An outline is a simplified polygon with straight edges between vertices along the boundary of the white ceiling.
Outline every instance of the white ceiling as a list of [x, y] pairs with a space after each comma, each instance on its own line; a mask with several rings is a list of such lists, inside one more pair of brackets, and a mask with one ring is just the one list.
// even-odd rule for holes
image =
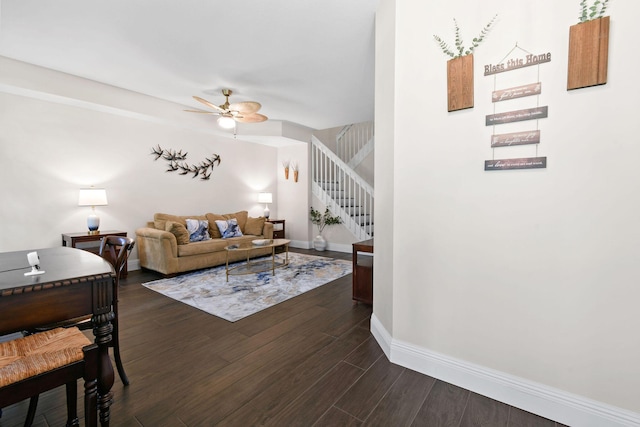
[[374, 15], [378, 0], [113, 0], [105, 1], [71, 0], [0, 0], [0, 55], [90, 79], [196, 108], [206, 108], [191, 98], [198, 95], [216, 104], [223, 104], [222, 87], [234, 90], [231, 102], [254, 100], [263, 104], [260, 112], [275, 120], [288, 121], [315, 129], [324, 129], [373, 119], [374, 91]]

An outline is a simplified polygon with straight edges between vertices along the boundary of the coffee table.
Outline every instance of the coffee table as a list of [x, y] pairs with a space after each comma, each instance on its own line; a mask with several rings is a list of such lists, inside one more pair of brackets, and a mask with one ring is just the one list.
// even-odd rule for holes
[[[229, 275], [235, 275], [254, 274], [271, 270], [273, 275], [275, 275], [275, 269], [289, 264], [288, 253], [288, 246], [291, 240], [285, 239], [271, 239], [268, 244], [258, 245], [248, 242], [230, 245], [225, 247], [226, 253], [226, 280], [229, 281]], [[229, 255], [233, 252], [245, 252], [247, 262], [229, 267]], [[271, 257], [266, 259], [252, 260], [251, 258], [255, 251], [267, 248], [271, 248]], [[284, 247], [284, 260], [280, 261], [276, 261], [276, 248]]]

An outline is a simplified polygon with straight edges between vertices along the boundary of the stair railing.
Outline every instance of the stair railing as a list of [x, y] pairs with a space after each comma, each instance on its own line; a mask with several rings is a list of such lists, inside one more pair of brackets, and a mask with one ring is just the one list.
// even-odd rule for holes
[[313, 136], [311, 148], [312, 178], [312, 193], [323, 203], [327, 206], [334, 215], [340, 216], [346, 228], [350, 230], [355, 237], [361, 240], [373, 238], [373, 219], [374, 191], [372, 187], [332, 151]]
[[360, 162], [373, 150], [374, 128], [373, 121], [365, 122], [347, 125], [340, 131], [336, 137], [336, 153], [338, 157], [351, 167], [355, 169]]

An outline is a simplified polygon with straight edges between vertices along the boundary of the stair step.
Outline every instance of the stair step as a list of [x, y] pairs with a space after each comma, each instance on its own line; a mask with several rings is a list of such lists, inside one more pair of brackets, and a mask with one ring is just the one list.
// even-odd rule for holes
[[334, 199], [342, 208], [351, 207], [358, 207], [360, 206], [356, 204], [356, 202], [354, 198], [334, 198]]
[[362, 207], [358, 205], [359, 206], [340, 206], [351, 216], [360, 215], [364, 212]]
[[328, 182], [319, 182], [320, 187], [326, 191], [335, 189], [340, 188], [341, 183], [336, 181], [336, 182], [330, 181], [332, 182], [326, 181]]
[[363, 225], [369, 225], [373, 224], [370, 221], [370, 215], [366, 214], [367, 215], [363, 215], [353, 216], [352, 214], [352, 217], [357, 224], [362, 226]]

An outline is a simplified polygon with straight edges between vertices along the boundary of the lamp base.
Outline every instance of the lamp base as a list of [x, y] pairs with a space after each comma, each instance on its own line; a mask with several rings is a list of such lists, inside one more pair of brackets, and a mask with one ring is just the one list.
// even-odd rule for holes
[[267, 206], [266, 208], [265, 206], [264, 215], [265, 219], [268, 219], [270, 215], [270, 211]]
[[99, 229], [100, 219], [94, 212], [87, 217], [88, 234], [92, 235], [93, 234], [99, 234]]

